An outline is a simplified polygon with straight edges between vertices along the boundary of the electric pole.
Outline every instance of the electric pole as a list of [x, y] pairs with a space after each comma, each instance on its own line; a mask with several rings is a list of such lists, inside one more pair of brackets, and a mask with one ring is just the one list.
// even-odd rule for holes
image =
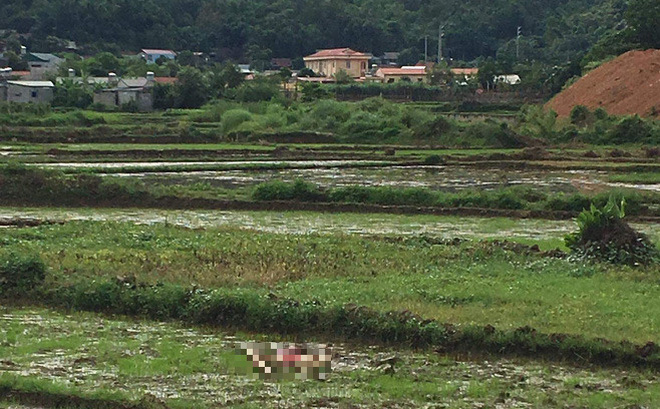
[[426, 35], [425, 38], [425, 47], [424, 45], [425, 53], [424, 62], [425, 64], [428, 60], [428, 35]]
[[518, 61], [520, 57], [519, 46], [520, 38], [522, 34], [521, 29], [523, 28], [520, 26], [519, 25], [517, 29], [516, 46], [516, 57], [517, 61]]
[[444, 31], [443, 33], [444, 26], [440, 25], [439, 28], [438, 48], [438, 57], [437, 62], [440, 63], [442, 59], [442, 40], [444, 36]]

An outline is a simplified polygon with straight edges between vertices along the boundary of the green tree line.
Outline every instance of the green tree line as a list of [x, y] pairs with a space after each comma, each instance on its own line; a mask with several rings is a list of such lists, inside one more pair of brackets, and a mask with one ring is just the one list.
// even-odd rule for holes
[[62, 39], [76, 41], [90, 52], [103, 51], [136, 51], [143, 47], [173, 48], [179, 50], [215, 51], [220, 57], [261, 61], [276, 57], [299, 57], [320, 48], [349, 46], [359, 50], [379, 54], [385, 51], [405, 51], [404, 55], [413, 60], [422, 56], [425, 36], [429, 37], [429, 50], [436, 50], [438, 27], [444, 24], [445, 38], [442, 52], [446, 57], [470, 61], [480, 57], [495, 56], [504, 60], [516, 58], [516, 29], [521, 26], [523, 36], [518, 45], [522, 58], [552, 61], [568, 61], [579, 57], [606, 35], [629, 29], [627, 42], [658, 48], [658, 31], [654, 25], [660, 19], [657, 0], [479, 0], [236, 0], [37, 0], [4, 0], [0, 5], [0, 28], [31, 34], [27, 41], [33, 49], [55, 51], [66, 43]]

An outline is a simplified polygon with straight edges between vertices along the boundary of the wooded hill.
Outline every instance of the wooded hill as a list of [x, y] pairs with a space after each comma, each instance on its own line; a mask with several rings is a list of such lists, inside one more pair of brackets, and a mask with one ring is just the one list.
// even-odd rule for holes
[[[495, 56], [503, 60], [515, 58], [515, 39], [517, 28], [522, 26], [521, 58], [560, 63], [579, 57], [605, 34], [625, 26], [624, 17], [628, 1], [622, 0], [283, 0], [3, 0], [0, 4], [0, 29], [9, 29], [31, 34], [28, 46], [43, 51], [54, 51], [63, 44], [58, 39], [73, 40], [90, 52], [102, 50], [135, 51], [147, 47], [216, 51], [224, 57], [249, 60], [267, 60], [273, 57], [299, 57], [320, 48], [347, 46], [377, 55], [385, 51], [404, 51], [402, 59], [413, 61], [423, 54], [425, 36], [429, 35], [429, 54], [436, 54], [438, 27], [445, 24], [445, 41], [443, 54], [447, 57], [469, 61], [481, 56]], [[630, 0], [635, 3], [649, 0]]]

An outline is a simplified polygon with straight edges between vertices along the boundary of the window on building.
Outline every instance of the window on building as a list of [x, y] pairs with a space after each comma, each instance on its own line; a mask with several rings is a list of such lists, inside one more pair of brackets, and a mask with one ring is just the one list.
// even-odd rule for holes
[[346, 63], [346, 68], [350, 68], [349, 69], [351, 68], [351, 63], [352, 62], [348, 61]]
[[32, 91], [31, 94], [32, 98], [37, 98], [38, 94], [38, 92], [36, 91]]

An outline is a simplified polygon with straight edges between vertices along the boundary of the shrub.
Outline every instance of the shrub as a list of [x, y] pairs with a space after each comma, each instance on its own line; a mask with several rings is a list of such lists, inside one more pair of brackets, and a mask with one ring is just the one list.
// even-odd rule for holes
[[260, 184], [254, 190], [252, 195], [253, 199], [262, 201], [283, 200], [296, 200], [306, 202], [322, 201], [326, 199], [325, 195], [320, 191], [316, 185], [297, 179], [294, 183], [289, 183], [278, 181], [268, 182]]
[[444, 158], [442, 156], [435, 154], [427, 156], [424, 160], [424, 164], [427, 165], [437, 165], [444, 164], [445, 162]]
[[282, 97], [278, 85], [268, 80], [260, 80], [248, 81], [243, 83], [237, 88], [236, 95], [236, 100], [240, 102], [249, 102], [268, 101]]
[[643, 142], [651, 142], [652, 130], [651, 124], [636, 115], [635, 115], [626, 117], [616, 123], [609, 133], [608, 138], [611, 143], [619, 144]]
[[660, 255], [658, 250], [645, 235], [637, 232], [624, 222], [626, 202], [625, 198], [618, 201], [613, 194], [604, 206], [600, 207], [592, 204], [589, 210], [584, 210], [577, 218], [578, 231], [565, 237], [565, 242], [574, 255], [583, 258], [619, 264], [635, 265], [655, 263], [659, 260]]
[[0, 294], [6, 293], [10, 291], [21, 293], [26, 293], [43, 283], [46, 273], [46, 266], [39, 256], [34, 254], [21, 254], [13, 252], [0, 255]]
[[590, 119], [592, 115], [588, 108], [583, 105], [577, 105], [571, 110], [570, 117], [571, 123], [575, 125], [582, 126], [586, 125]]
[[222, 114], [221, 121], [221, 127], [224, 133], [227, 133], [235, 129], [240, 125], [245, 122], [251, 121], [253, 117], [251, 113], [245, 110], [241, 109], [231, 109]]

